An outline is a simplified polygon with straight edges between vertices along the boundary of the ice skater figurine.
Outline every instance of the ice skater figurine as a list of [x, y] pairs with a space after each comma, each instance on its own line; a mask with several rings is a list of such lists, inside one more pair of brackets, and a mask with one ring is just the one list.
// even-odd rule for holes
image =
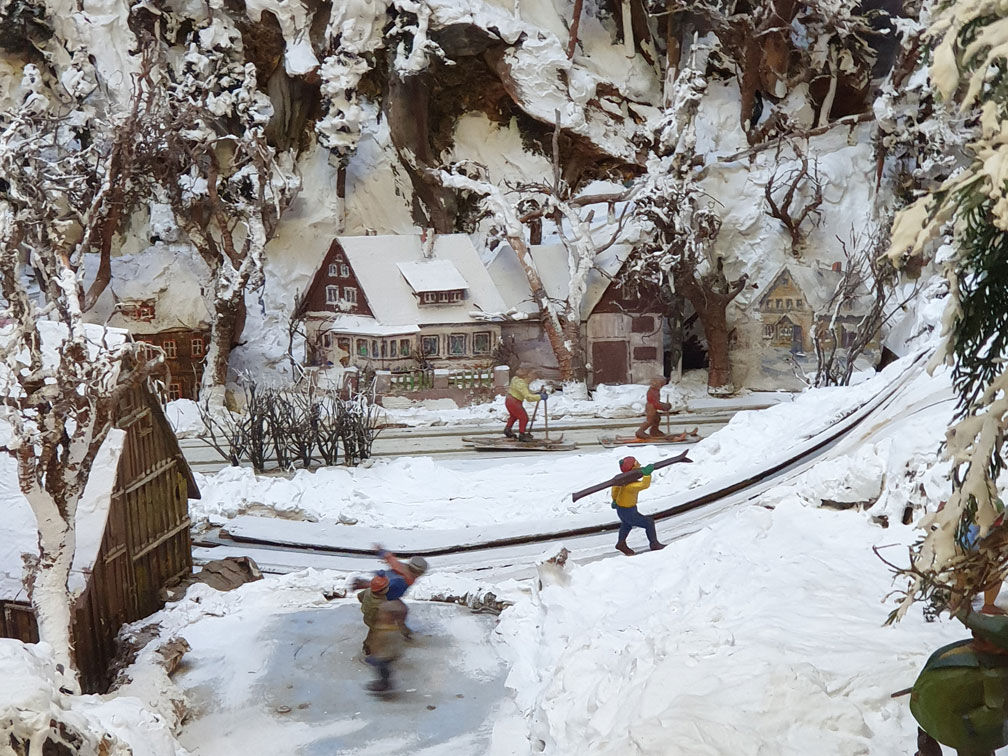
[[367, 685], [368, 690], [380, 693], [389, 691], [392, 687], [392, 663], [401, 656], [404, 643], [404, 630], [406, 611], [406, 605], [400, 600], [385, 600], [379, 602], [375, 608], [374, 624], [370, 629], [367, 642], [368, 650], [365, 661], [375, 669], [377, 678]]
[[505, 398], [505, 406], [509, 415], [505, 428], [504, 435], [509, 438], [516, 438], [512, 428], [516, 421], [518, 422], [518, 441], [532, 441], [532, 434], [526, 431], [529, 419], [523, 403], [527, 401], [538, 402], [542, 399], [542, 394], [533, 393], [529, 388], [528, 382], [534, 379], [530, 372], [523, 368], [519, 368], [510, 382], [507, 394]]
[[361, 610], [368, 632], [363, 643], [362, 650], [365, 656], [370, 655], [374, 629], [377, 623], [378, 607], [387, 600], [387, 594], [389, 586], [389, 581], [384, 575], [376, 575], [370, 581], [367, 588], [357, 593], [357, 598], [361, 605]]
[[613, 486], [611, 490], [612, 496], [612, 506], [616, 509], [621, 525], [619, 529], [616, 549], [629, 556], [636, 553], [627, 544], [626, 540], [633, 527], [640, 527], [644, 529], [649, 540], [650, 550], [655, 551], [666, 547], [657, 540], [654, 518], [642, 515], [637, 508], [638, 494], [650, 486], [654, 466], [650, 465], [642, 467], [634, 457], [628, 456], [620, 460], [620, 470], [625, 473], [639, 468], [644, 476], [638, 480], [621, 486]]
[[669, 381], [663, 377], [657, 376], [651, 380], [646, 396], [645, 421], [635, 432], [637, 438], [645, 440], [649, 438], [666, 438], [660, 430], [660, 413], [671, 410], [671, 404], [660, 400], [660, 390]]

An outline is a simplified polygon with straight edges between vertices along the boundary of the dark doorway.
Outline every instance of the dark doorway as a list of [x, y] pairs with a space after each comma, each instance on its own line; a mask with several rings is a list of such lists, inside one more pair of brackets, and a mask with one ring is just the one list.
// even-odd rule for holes
[[595, 385], [602, 383], [609, 384], [619, 384], [626, 383], [628, 379], [628, 365], [627, 344], [622, 341], [597, 341], [592, 344], [592, 355], [593, 377]]

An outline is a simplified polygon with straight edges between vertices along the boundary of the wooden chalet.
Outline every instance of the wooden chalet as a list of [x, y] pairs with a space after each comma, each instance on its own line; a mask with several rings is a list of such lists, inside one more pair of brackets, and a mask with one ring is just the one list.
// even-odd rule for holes
[[465, 368], [487, 366], [500, 337], [500, 322], [504, 305], [468, 235], [418, 235], [339, 237], [333, 240], [305, 295], [307, 365], [338, 365], [401, 372], [421, 365], [432, 368]]
[[[200, 497], [197, 486], [157, 398], [144, 386], [128, 394], [119, 409], [116, 426], [125, 433], [112, 435], [100, 451], [77, 517], [78, 549], [71, 575], [71, 589], [75, 594], [71, 633], [83, 688], [87, 692], [103, 692], [111, 682], [110, 665], [116, 655], [115, 637], [122, 624], [136, 621], [164, 607], [163, 589], [193, 572], [188, 499]], [[37, 553], [35, 518], [19, 491], [12, 459], [4, 457], [0, 466], [0, 493], [13, 502], [0, 529], [5, 542], [0, 549], [0, 635], [30, 643], [38, 641], [36, 620], [23, 583], [21, 553]], [[121, 451], [113, 439], [120, 438]]]

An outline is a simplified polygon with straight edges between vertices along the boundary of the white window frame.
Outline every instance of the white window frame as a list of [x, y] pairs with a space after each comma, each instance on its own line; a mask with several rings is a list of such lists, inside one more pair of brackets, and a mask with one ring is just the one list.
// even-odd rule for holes
[[165, 353], [166, 358], [171, 359], [176, 359], [178, 355], [177, 348], [177, 344], [175, 340], [167, 340], [163, 343], [162, 348]]
[[329, 263], [328, 274], [330, 278], [339, 278], [339, 265], [336, 263]]
[[336, 305], [340, 300], [340, 287], [336, 285], [327, 285], [325, 289], [326, 293], [326, 305]]
[[343, 300], [352, 305], [356, 305], [358, 301], [357, 298], [357, 289], [354, 287], [343, 287], [342, 291], [342, 295]]

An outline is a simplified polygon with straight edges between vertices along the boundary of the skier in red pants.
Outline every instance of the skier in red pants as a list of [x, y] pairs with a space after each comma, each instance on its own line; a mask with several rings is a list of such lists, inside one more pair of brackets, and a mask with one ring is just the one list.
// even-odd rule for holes
[[509, 438], [515, 438], [512, 428], [516, 420], [519, 427], [518, 441], [532, 441], [531, 433], [526, 432], [528, 421], [528, 415], [523, 405], [524, 401], [540, 402], [543, 395], [532, 392], [528, 386], [528, 381], [534, 380], [529, 372], [523, 369], [519, 369], [511, 380], [505, 400], [505, 406], [509, 414], [508, 420], [505, 428], [504, 435]]

